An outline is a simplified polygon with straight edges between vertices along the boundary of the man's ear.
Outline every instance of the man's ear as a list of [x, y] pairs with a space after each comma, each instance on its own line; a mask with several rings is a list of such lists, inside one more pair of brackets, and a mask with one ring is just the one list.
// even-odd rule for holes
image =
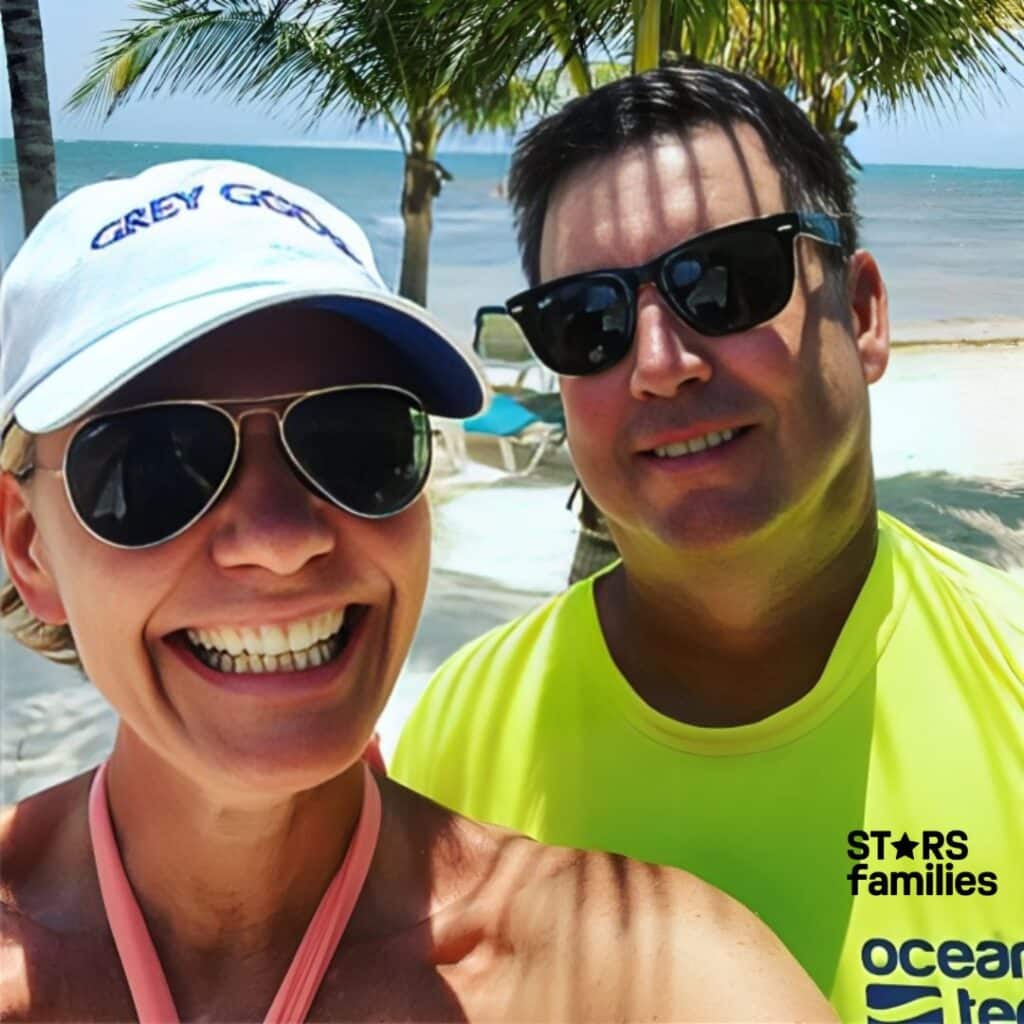
[[34, 516], [29, 507], [23, 487], [10, 473], [0, 473], [0, 540], [7, 572], [29, 611], [40, 621], [53, 625], [66, 624], [67, 617]]
[[850, 257], [847, 274], [847, 291], [854, 339], [859, 355], [864, 379], [869, 385], [878, 381], [884, 373], [888, 362], [890, 346], [887, 291], [880, 270], [873, 256], [865, 250], [858, 250]]

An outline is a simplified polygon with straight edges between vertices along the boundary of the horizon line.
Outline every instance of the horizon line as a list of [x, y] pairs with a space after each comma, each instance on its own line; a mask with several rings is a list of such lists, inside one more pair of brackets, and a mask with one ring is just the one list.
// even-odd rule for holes
[[[156, 146], [205, 146], [227, 148], [304, 149], [316, 150], [329, 149], [354, 150], [367, 150], [402, 154], [401, 146], [379, 142], [347, 140], [337, 142], [325, 141], [300, 141], [220, 142], [196, 140], [107, 139], [58, 137], [54, 139], [55, 144], [74, 144], [83, 143], [149, 145]], [[1024, 171], [1024, 167], [995, 164], [944, 164], [903, 161], [863, 161], [862, 167], [907, 167], [938, 168], [962, 170], [993, 170]], [[439, 148], [438, 155], [509, 156], [513, 149], [489, 149], [470, 147]], [[13, 136], [0, 136], [0, 142], [13, 142]]]

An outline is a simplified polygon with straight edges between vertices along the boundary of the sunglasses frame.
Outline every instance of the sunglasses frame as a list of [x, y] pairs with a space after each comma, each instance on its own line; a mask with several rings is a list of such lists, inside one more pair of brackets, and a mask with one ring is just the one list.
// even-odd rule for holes
[[[139, 551], [158, 546], [177, 538], [193, 526], [215, 506], [233, 477], [242, 446], [241, 422], [249, 416], [264, 413], [274, 415], [279, 439], [290, 466], [308, 487], [333, 506], [359, 518], [371, 520], [387, 519], [405, 510], [421, 496], [430, 477], [433, 455], [433, 443], [429, 417], [420, 399], [407, 389], [387, 384], [351, 384], [257, 398], [238, 398], [211, 400], [173, 399], [142, 403], [92, 415], [80, 424], [68, 440], [59, 470], [30, 463], [18, 476], [18, 480], [25, 480], [35, 471], [52, 472], [62, 477], [66, 496], [77, 521], [92, 537], [109, 546], [123, 550]], [[234, 435], [234, 448], [230, 462], [221, 482], [201, 509], [178, 530], [160, 539], [146, 544], [128, 545], [115, 542], [98, 534], [83, 518], [72, 495], [68, 478], [68, 459], [76, 438], [91, 424], [102, 419], [145, 409], [168, 407], [201, 407], [214, 410], [231, 424]], [[427, 457], [421, 484], [413, 496], [396, 510], [381, 514], [361, 512], [342, 503], [317, 482], [301, 463], [286, 440], [284, 424], [289, 413], [304, 401], [323, 395], [355, 390], [362, 391], [386, 391], [396, 393], [408, 399], [415, 410], [422, 414], [426, 423]], [[231, 412], [231, 406], [254, 406], [238, 412]], [[287, 402], [283, 409], [276, 408], [283, 402]]]
[[[665, 302], [680, 319], [699, 334], [708, 337], [724, 337], [765, 323], [784, 309], [791, 299], [795, 282], [795, 239], [800, 236], [809, 237], [829, 246], [840, 247], [842, 243], [838, 216], [816, 212], [786, 212], [727, 224], [692, 237], [639, 266], [592, 270], [556, 278], [514, 295], [505, 302], [506, 310], [519, 326], [531, 351], [540, 363], [560, 376], [575, 377], [591, 376], [609, 369], [625, 358], [634, 344], [638, 291], [643, 285], [654, 284]], [[673, 297], [666, 274], [669, 264], [691, 247], [739, 230], [750, 231], [789, 240], [787, 269], [790, 277], [790, 285], [784, 301], [769, 315], [751, 324], [725, 331], [710, 331], [695, 322], [692, 316]], [[630, 341], [621, 355], [584, 373], [565, 373], [552, 365], [539, 351], [520, 317], [535, 314], [541, 301], [554, 290], [569, 284], [588, 280], [598, 283], [605, 280], [614, 280], [623, 290], [627, 304], [627, 320], [622, 332]]]

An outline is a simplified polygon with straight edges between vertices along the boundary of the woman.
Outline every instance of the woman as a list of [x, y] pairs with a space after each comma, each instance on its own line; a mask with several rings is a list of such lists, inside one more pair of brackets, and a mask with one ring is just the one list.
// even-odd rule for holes
[[51, 656], [74, 656], [121, 717], [114, 750], [104, 766], [23, 801], [6, 814], [0, 833], [4, 903], [0, 1015], [9, 1020], [452, 1020], [831, 1019], [828, 1006], [779, 943], [745, 910], [694, 878], [605, 855], [545, 848], [513, 834], [466, 821], [367, 770], [361, 758], [413, 637], [429, 572], [429, 511], [422, 493], [431, 465], [428, 413], [464, 417], [479, 411], [485, 396], [477, 371], [421, 310], [387, 293], [359, 227], [317, 196], [247, 165], [188, 161], [82, 189], [52, 210], [25, 244], [2, 284], [4, 467], [0, 485], [0, 538], [13, 586], [2, 604], [18, 638]]

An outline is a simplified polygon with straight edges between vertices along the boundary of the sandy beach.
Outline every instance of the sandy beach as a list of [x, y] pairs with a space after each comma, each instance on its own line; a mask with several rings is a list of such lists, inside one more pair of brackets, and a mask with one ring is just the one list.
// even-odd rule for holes
[[960, 317], [936, 320], [910, 320], [894, 324], [892, 342], [900, 347], [915, 346], [959, 345], [964, 346], [1024, 344], [1024, 318], [1006, 317], [993, 317], [985, 320], [972, 317]]
[[[1024, 343], [961, 344], [963, 339], [948, 337], [944, 344], [922, 345], [919, 338], [895, 350], [886, 377], [872, 391], [874, 450], [881, 506], [945, 544], [1015, 572], [1024, 572]], [[482, 438], [469, 444], [469, 461], [454, 469], [440, 456], [431, 495], [434, 503], [434, 565], [427, 603], [416, 642], [379, 727], [386, 756], [392, 751], [403, 723], [434, 668], [462, 643], [526, 610], [562, 588], [568, 574], [576, 540], [576, 519], [564, 506], [574, 477], [566, 448], [557, 449], [528, 479], [504, 473], [496, 444]], [[73, 670], [46, 663], [4, 635], [0, 641], [3, 699], [0, 776], [4, 803], [18, 799], [97, 763], [111, 746], [114, 730], [113, 714], [91, 685]]]

